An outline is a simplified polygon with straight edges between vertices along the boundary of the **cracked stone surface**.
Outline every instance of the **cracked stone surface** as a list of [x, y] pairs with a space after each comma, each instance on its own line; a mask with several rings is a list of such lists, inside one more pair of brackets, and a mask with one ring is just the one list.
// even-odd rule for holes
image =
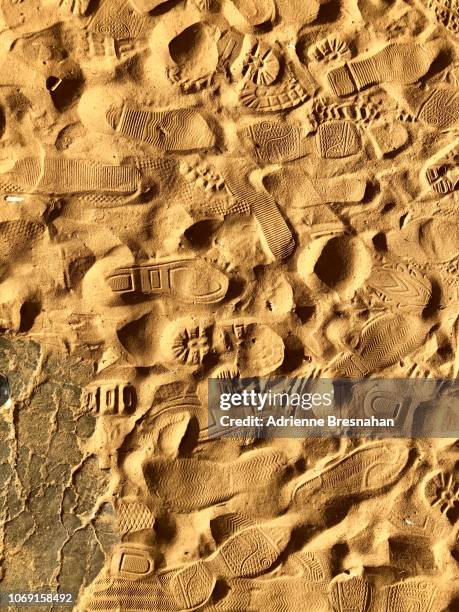
[[79, 441], [91, 436], [95, 421], [80, 409], [81, 388], [92, 378], [92, 362], [73, 357], [63, 358], [44, 353], [39, 344], [31, 340], [0, 337], [0, 370], [8, 373], [13, 400], [11, 405], [2, 408], [0, 424], [0, 468], [1, 560], [2, 591], [57, 591], [78, 594], [82, 585], [90, 583], [102, 566], [105, 553], [117, 539], [113, 527], [112, 513], [106, 504], [98, 508], [97, 501], [106, 491], [107, 475], [98, 469], [97, 460], [80, 449]]

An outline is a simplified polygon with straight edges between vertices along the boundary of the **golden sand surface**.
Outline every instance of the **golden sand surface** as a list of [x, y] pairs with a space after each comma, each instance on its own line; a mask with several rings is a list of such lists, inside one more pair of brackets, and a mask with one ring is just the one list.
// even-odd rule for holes
[[[0, 396], [0, 536], [2, 593], [74, 593], [74, 610], [138, 612], [453, 612], [459, 610], [459, 515], [458, 440], [451, 438], [377, 440], [362, 438], [211, 439], [207, 418], [207, 380], [253, 377], [456, 379], [459, 372], [459, 88], [459, 0], [0, 0], [0, 371], [8, 378], [9, 392]], [[47, 603], [47, 610], [69, 610], [68, 606]], [[38, 608], [10, 603], [9, 610]]]

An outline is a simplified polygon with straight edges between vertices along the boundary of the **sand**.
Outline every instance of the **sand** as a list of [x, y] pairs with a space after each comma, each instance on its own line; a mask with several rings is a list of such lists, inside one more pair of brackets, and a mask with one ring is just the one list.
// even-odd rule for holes
[[459, 495], [457, 439], [215, 439], [207, 415], [207, 380], [259, 376], [347, 378], [457, 378], [459, 371], [459, 1], [451, 0], [2, 0], [0, 4], [0, 417], [0, 508], [1, 592], [72, 592], [76, 611], [363, 612], [442, 612], [459, 610]]

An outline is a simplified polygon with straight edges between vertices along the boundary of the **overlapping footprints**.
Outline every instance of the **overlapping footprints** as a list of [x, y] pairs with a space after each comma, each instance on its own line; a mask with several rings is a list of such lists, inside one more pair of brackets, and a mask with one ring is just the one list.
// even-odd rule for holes
[[367, 444], [353, 451], [317, 475], [306, 473], [299, 483], [295, 484], [292, 494], [293, 503], [302, 504], [313, 503], [317, 496], [337, 499], [341, 497], [360, 495], [364, 496], [378, 492], [396, 483], [401, 478], [404, 468], [408, 465], [409, 451], [407, 444], [402, 441], [386, 441]]
[[439, 23], [445, 27], [452, 34], [458, 36], [459, 34], [459, 5], [457, 0], [423, 0], [427, 7], [432, 11]]
[[216, 550], [210, 555], [200, 560], [181, 567], [164, 570], [153, 575], [154, 563], [151, 549], [140, 544], [122, 544], [116, 548], [112, 555], [108, 577], [103, 575], [94, 582], [88, 595], [87, 610], [140, 610], [144, 609], [167, 610], [194, 610], [204, 605], [209, 601], [218, 579], [230, 580], [240, 577], [253, 577], [266, 573], [277, 560], [290, 540], [290, 528], [284, 524], [273, 522], [257, 524], [241, 515], [230, 513], [214, 519], [211, 526], [217, 546]]
[[306, 67], [301, 65], [297, 57], [289, 48], [278, 43], [272, 46], [254, 37], [246, 37], [241, 46], [240, 53], [231, 66], [231, 73], [234, 79], [238, 81], [239, 98], [241, 103], [253, 111], [273, 113], [293, 109], [311, 98], [317, 89], [317, 85]]
[[165, 591], [156, 578], [150, 581], [138, 580], [134, 581], [112, 576], [97, 578], [91, 586], [90, 592], [85, 595], [83, 602], [87, 611], [115, 611], [138, 612], [142, 610], [155, 610], [167, 612], [178, 612], [178, 609], [171, 595]]
[[337, 35], [330, 35], [309, 47], [308, 52], [308, 57], [312, 62], [325, 63], [338, 60], [342, 61], [351, 57], [351, 52], [347, 43]]
[[[148, 412], [143, 419], [139, 421], [139, 446], [146, 446], [155, 448], [163, 443], [162, 429], [166, 429], [175, 423], [183, 421], [184, 415], [188, 415], [187, 419], [196, 421], [198, 425], [199, 429], [198, 435], [200, 440], [204, 441], [209, 438], [209, 430], [208, 425], [207, 410], [196, 395], [192, 394], [187, 394], [183, 389], [181, 392], [177, 391], [165, 399], [159, 399], [155, 401], [153, 414]], [[169, 449], [169, 444], [164, 447]]]
[[429, 279], [418, 271], [403, 264], [392, 265], [390, 264], [374, 267], [370, 276], [366, 281], [366, 285], [389, 306], [393, 306], [397, 308], [416, 309], [423, 309], [428, 303], [432, 295], [432, 288]]
[[[249, 78], [254, 84], [267, 86], [272, 84], [277, 78], [281, 70], [281, 62], [279, 57], [273, 48], [267, 44], [257, 40], [253, 45], [249, 53], [242, 59], [242, 65], [240, 70], [241, 76]], [[234, 74], [234, 64], [232, 68]]]
[[439, 85], [430, 92], [423, 101], [418, 114], [419, 119], [436, 128], [442, 130], [455, 127], [459, 120], [459, 93], [454, 87], [446, 85]]
[[84, 389], [81, 400], [82, 405], [84, 409], [99, 415], [127, 415], [131, 414], [135, 411], [137, 400], [135, 387], [130, 382], [121, 382], [117, 380], [104, 380], [90, 385]]
[[419, 317], [412, 315], [401, 315], [385, 313], [376, 316], [364, 325], [357, 340], [355, 347], [346, 347], [345, 351], [337, 356], [328, 366], [329, 370], [339, 376], [357, 378], [366, 376], [371, 372], [377, 372], [395, 364], [421, 346], [428, 334], [429, 326]]
[[176, 572], [172, 570], [158, 577], [161, 583], [167, 581], [169, 589], [173, 592], [178, 605], [183, 609], [192, 609], [204, 604], [209, 599], [218, 577], [227, 580], [239, 577], [251, 577], [260, 575], [268, 571], [278, 558], [290, 539], [290, 527], [280, 524], [270, 523], [257, 525], [241, 516], [229, 514], [213, 520], [213, 530], [221, 544], [212, 555], [185, 568]]
[[91, 131], [121, 136], [127, 139], [146, 144], [158, 152], [186, 152], [212, 149], [215, 144], [215, 136], [208, 123], [201, 112], [194, 107], [166, 108], [144, 108], [136, 106], [120, 97], [115, 95], [110, 98], [103, 97], [103, 91], [96, 87], [85, 92], [79, 103], [78, 110], [81, 121]]
[[[261, 184], [256, 184], [254, 177], [258, 168], [252, 164], [242, 163], [238, 160], [226, 159], [224, 163], [218, 162], [215, 168], [211, 166], [184, 162], [181, 166], [180, 171], [188, 182], [204, 192], [205, 196], [202, 206], [203, 210], [224, 216], [243, 213], [251, 213], [257, 221], [260, 227], [262, 241], [271, 257], [281, 261], [290, 257], [295, 249], [295, 242], [290, 229], [276, 202]], [[276, 153], [269, 151], [262, 145], [260, 153], [264, 158], [273, 155], [285, 156], [287, 150], [292, 148], [291, 143], [279, 143], [275, 145]], [[286, 128], [280, 128], [284, 133]], [[286, 132], [291, 132], [289, 127]], [[297, 140], [295, 135], [292, 139]]]
[[[0, 254], [2, 275], [33, 263], [54, 242], [71, 268], [73, 253], [89, 253], [81, 281], [68, 282], [57, 297], [60, 305], [68, 300], [78, 322], [98, 317], [107, 333], [91, 343], [91, 352], [103, 354], [97, 367], [106, 368], [112, 344], [118, 342], [113, 358], [134, 361], [144, 385], [167, 379], [174, 391], [145, 399], [138, 385], [109, 373], [86, 387], [80, 411], [95, 416], [95, 431], [80, 447], [99, 458], [100, 469], [112, 469], [114, 528], [120, 538], [82, 605], [82, 610], [194, 610], [241, 612], [335, 611], [388, 612], [439, 610], [439, 581], [421, 576], [398, 581], [389, 567], [376, 567], [373, 549], [396, 539], [373, 526], [372, 503], [390, 504], [393, 489], [402, 509], [410, 470], [424, 469], [417, 506], [389, 528], [435, 543], [437, 562], [457, 521], [459, 497], [456, 473], [442, 462], [439, 446], [395, 441], [330, 444], [334, 459], [327, 463], [313, 441], [214, 440], [203, 392], [207, 375], [225, 379], [290, 371], [294, 375], [328, 360], [327, 374], [352, 378], [406, 372], [430, 346], [439, 372], [458, 372], [451, 355], [457, 347], [458, 243], [454, 201], [459, 184], [456, 133], [459, 118], [456, 47], [459, 24], [457, 0], [422, 0], [415, 2], [288, 2], [284, 0], [108, 0], [96, 1], [46, 2], [29, 27], [28, 11], [39, 4], [2, 2], [3, 17], [14, 33], [8, 54], [25, 69], [32, 62], [48, 105], [20, 99], [9, 83], [9, 68], [5, 63], [3, 152], [21, 129], [19, 155], [1, 166], [0, 187], [8, 212], [0, 222]], [[195, 257], [188, 230], [177, 229], [177, 244], [155, 236], [176, 223], [186, 228], [193, 222], [207, 234]], [[261, 270], [268, 262], [290, 290], [280, 311]], [[69, 83], [63, 76], [70, 62], [85, 78], [62, 107], [55, 100]], [[242, 253], [237, 266], [229, 256], [239, 227], [251, 227], [237, 247]], [[327, 557], [297, 549], [300, 538], [327, 550]], [[38, 151], [23, 147], [31, 125], [44, 148]], [[107, 226], [107, 243], [97, 248], [92, 223]], [[348, 519], [338, 519], [351, 503], [356, 534], [347, 541]], [[258, 524], [233, 510], [271, 517]], [[245, 240], [257, 257], [257, 265], [246, 257]], [[67, 219], [82, 215], [84, 222], [67, 226]], [[296, 246], [305, 246], [293, 271]], [[417, 446], [423, 461], [416, 461], [409, 447]], [[186, 541], [192, 527], [200, 533]], [[326, 530], [332, 512], [333, 530]]]
[[135, 497], [121, 497], [116, 499], [114, 505], [116, 510], [118, 531], [121, 535], [134, 533], [146, 530], [152, 530], [155, 522], [155, 515], [145, 503]]
[[127, 194], [136, 192], [140, 188], [141, 174], [135, 166], [126, 164], [122, 166], [100, 164], [83, 159], [73, 159], [46, 155], [42, 158], [38, 157], [30, 157], [22, 159], [16, 163], [12, 171], [4, 174], [0, 177], [0, 191], [4, 193], [19, 193], [32, 194], [37, 193], [50, 194], [101, 193]]
[[85, 442], [89, 451], [98, 458], [100, 469], [110, 469], [116, 460], [118, 451], [132, 426], [130, 419], [135, 413], [138, 401], [136, 386], [125, 377], [100, 375], [99, 379], [90, 384], [83, 390], [80, 400], [82, 411], [87, 414], [93, 414], [96, 418], [95, 428], [91, 436]]
[[237, 160], [233, 162], [225, 162], [220, 169], [222, 174], [229, 189], [236, 199], [247, 207], [258, 222], [269, 251], [275, 259], [282, 260], [286, 259], [294, 252], [295, 242], [291, 232], [275, 201], [262, 186], [255, 186], [252, 181], [253, 173], [256, 169], [253, 165]]
[[368, 581], [358, 576], [346, 576], [341, 579], [336, 579], [330, 584], [329, 591], [329, 601], [334, 612], [344, 612], [347, 610], [357, 610], [360, 612], [365, 612], [369, 609], [371, 598], [371, 587]]
[[[88, 30], [104, 34], [108, 34], [115, 39], [133, 39], [146, 35], [151, 27], [151, 21], [145, 10], [147, 2], [143, 3], [142, 0], [106, 0], [100, 3], [97, 9], [91, 16], [88, 26]], [[151, 4], [156, 5], [156, 2], [152, 1]]]
[[192, 258], [157, 262], [124, 268], [118, 268], [107, 278], [107, 282], [113, 293], [121, 297], [133, 296], [154, 297], [169, 297], [192, 304], [212, 304], [217, 303], [224, 299], [228, 289], [229, 283], [228, 277], [206, 261]]
[[[136, 423], [131, 419], [128, 423], [129, 428], [124, 430], [124, 437], [118, 445], [118, 465], [124, 475], [124, 482], [141, 492], [142, 505], [159, 512], [158, 505], [170, 513], [192, 513], [221, 503], [239, 495], [249, 496], [251, 491], [258, 491], [260, 496], [270, 496], [264, 488], [266, 482], [280, 482], [289, 475], [289, 466], [287, 458], [283, 452], [268, 448], [250, 451], [230, 462], [216, 462], [208, 458], [193, 454], [188, 457], [181, 455], [181, 446], [194, 431], [202, 443], [208, 440], [212, 433], [212, 424], [208, 423], [207, 412], [195, 397], [178, 397], [156, 405]], [[147, 512], [143, 508], [141, 516]]]
[[316, 612], [329, 612], [330, 608], [326, 594], [322, 593], [320, 590], [316, 590], [302, 578], [281, 577], [277, 577], [267, 581], [259, 581], [252, 585], [251, 600], [253, 607], [248, 609], [258, 610], [262, 610], [266, 612], [295, 612], [298, 610], [306, 610], [310, 609]]
[[116, 547], [112, 556], [110, 569], [111, 573], [122, 579], [133, 580], [146, 579], [152, 576], [155, 568], [152, 548], [141, 544], [127, 543]]
[[[391, 610], [405, 610], [410, 608], [422, 610], [426, 612], [430, 612], [433, 608], [438, 590], [436, 586], [427, 580], [419, 579], [412, 579], [387, 587], [383, 592], [385, 599], [383, 611], [388, 612]], [[434, 609], [440, 609], [436, 605]]]
[[438, 472], [429, 478], [425, 485], [424, 492], [425, 498], [430, 506], [437, 509], [446, 516], [449, 521], [454, 524], [459, 518], [459, 482], [453, 473]]
[[459, 185], [459, 177], [458, 166], [459, 150], [457, 144], [453, 144], [441, 150], [437, 153], [426, 163], [425, 174], [427, 181], [433, 192], [441, 196], [452, 193], [458, 189]]
[[240, 100], [242, 104], [253, 111], [262, 112], [277, 112], [290, 110], [302, 104], [311, 98], [315, 90], [311, 77], [307, 75], [302, 78], [298, 76], [300, 71], [291, 60], [285, 66], [283, 78], [279, 83], [275, 82], [269, 86], [261, 85], [257, 85], [248, 80], [244, 84], [240, 93]]
[[[326, 587], [330, 578], [324, 582], [321, 577], [280, 577], [257, 581], [253, 578], [264, 573], [275, 563], [289, 539], [289, 530], [272, 524], [255, 525], [240, 515], [228, 514], [216, 519], [212, 530], [217, 543], [223, 534], [224, 540], [212, 555], [182, 568], [172, 569], [161, 572], [155, 577], [145, 579], [152, 562], [147, 550], [140, 546], [121, 546], [112, 557], [111, 578], [99, 578], [93, 585], [87, 606], [88, 610], [136, 610], [149, 609], [186, 611], [201, 608], [212, 610], [211, 597], [218, 578], [224, 578], [231, 586], [233, 607], [225, 607], [225, 600], [221, 601], [222, 610], [266, 610], [276, 612], [298, 611], [298, 606], [314, 606], [314, 610], [326, 612], [332, 610], [336, 612], [380, 610], [386, 612], [401, 611], [413, 606], [417, 609], [429, 612], [435, 604], [438, 590], [434, 583], [423, 579], [411, 579], [376, 590], [365, 577], [346, 574], [339, 575]], [[315, 560], [313, 555], [309, 555], [308, 561]], [[223, 523], [223, 529], [218, 528], [218, 523]], [[305, 554], [300, 553], [294, 556], [300, 558]], [[249, 536], [243, 541], [240, 536], [245, 535]]]
[[263, 163], [269, 163], [273, 164], [296, 159], [308, 154], [309, 150], [302, 132], [301, 128], [285, 123], [269, 121], [264, 121], [253, 125], [245, 131], [253, 144], [255, 156]]
[[12, 219], [0, 222], [0, 260], [7, 261], [12, 256], [17, 260], [23, 254], [28, 252], [41, 242], [45, 235], [45, 226], [32, 219]]
[[161, 336], [161, 346], [165, 360], [172, 363], [198, 367], [217, 360], [234, 365], [236, 370], [244, 376], [263, 376], [275, 371], [282, 363], [284, 359], [284, 344], [282, 338], [269, 327], [251, 320], [240, 320], [224, 322], [217, 324], [210, 321], [195, 321], [188, 319], [174, 321], [166, 327]]
[[338, 96], [344, 96], [353, 94], [371, 85], [387, 82], [393, 82], [399, 84], [407, 84], [414, 83], [426, 74], [441, 49], [441, 41], [437, 40], [424, 45], [416, 43], [392, 43], [365, 58], [356, 58], [337, 68], [332, 69], [328, 74], [328, 79], [333, 92]]
[[220, 463], [203, 459], [190, 458], [164, 459], [160, 457], [154, 458], [144, 464], [143, 475], [149, 491], [153, 492], [170, 512], [188, 513], [219, 504], [241, 494], [257, 491], [264, 495], [267, 482], [275, 483], [282, 480], [288, 472], [288, 463], [283, 453], [266, 449], [256, 451], [251, 451], [231, 463]]
[[[250, 592], [250, 602], [245, 609], [254, 612], [260, 610], [268, 612], [296, 612], [302, 609], [317, 612], [402, 612], [414, 610], [425, 612], [438, 611], [442, 609], [441, 597], [437, 585], [427, 577], [419, 579], [408, 579], [380, 589], [370, 581], [370, 577], [345, 573], [337, 576], [329, 585], [328, 590], [323, 590], [321, 585], [308, 582], [304, 578], [288, 577], [277, 577], [266, 580], [241, 581]], [[242, 589], [238, 581], [231, 585], [233, 590]]]
[[385, 612], [412, 610], [416, 610], [428, 612], [441, 609], [437, 604], [438, 587], [428, 579], [409, 579], [380, 589], [376, 588], [365, 577], [357, 576], [350, 576], [346, 574], [331, 582], [328, 597], [332, 612], [346, 612], [350, 610], [362, 612], [368, 612], [372, 611]]
[[207, 123], [200, 113], [192, 108], [160, 111], [153, 111], [136, 109], [125, 103], [121, 108], [115, 107], [108, 108], [106, 112], [106, 122], [115, 132], [124, 136], [150, 144], [163, 151], [188, 151], [212, 148], [215, 143], [215, 138]]
[[299, 551], [288, 556], [285, 566], [288, 574], [281, 576], [274, 576], [268, 580], [252, 580], [248, 585], [250, 595], [251, 609], [256, 610], [264, 610], [272, 612], [295, 612], [302, 609], [312, 609], [318, 612], [329, 612], [330, 608], [327, 595], [327, 588], [332, 577], [330, 561], [325, 554]]
[[178, 84], [184, 93], [194, 93], [202, 90], [211, 85], [219, 61], [218, 42], [220, 35], [219, 29], [198, 21], [188, 26], [173, 39], [168, 45], [171, 63], [168, 75], [170, 80]]
[[317, 148], [320, 155], [325, 158], [340, 158], [350, 156], [358, 153], [361, 148], [361, 140], [356, 126], [350, 122], [341, 121], [343, 122], [327, 122], [320, 125], [318, 129], [316, 138]]

